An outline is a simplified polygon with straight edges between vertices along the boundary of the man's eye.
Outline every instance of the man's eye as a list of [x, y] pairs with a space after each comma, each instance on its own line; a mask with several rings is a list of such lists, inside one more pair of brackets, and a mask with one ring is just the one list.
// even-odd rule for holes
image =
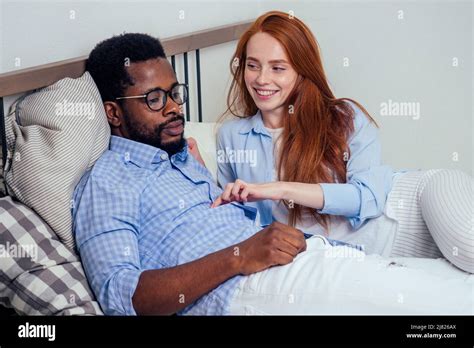
[[153, 98], [148, 100], [150, 101], [148, 102], [153, 103], [157, 103], [161, 100], [158, 98]]

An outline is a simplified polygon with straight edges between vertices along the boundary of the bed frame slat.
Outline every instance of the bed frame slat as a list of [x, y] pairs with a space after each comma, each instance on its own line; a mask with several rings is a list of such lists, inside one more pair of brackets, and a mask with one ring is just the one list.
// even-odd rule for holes
[[[82, 75], [85, 69], [85, 63], [88, 56], [82, 56], [75, 58], [61, 61], [9, 72], [0, 74], [0, 97], [12, 95], [25, 92], [50, 85], [63, 78], [67, 77], [76, 78]], [[245, 21], [232, 24], [172, 37], [162, 40], [165, 51], [168, 56], [172, 56], [224, 43], [238, 39], [243, 32], [249, 27], [252, 21]]]

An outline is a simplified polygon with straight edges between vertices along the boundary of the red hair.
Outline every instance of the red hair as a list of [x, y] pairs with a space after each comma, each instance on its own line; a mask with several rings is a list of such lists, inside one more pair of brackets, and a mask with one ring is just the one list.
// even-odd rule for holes
[[[299, 76], [295, 85], [286, 102], [286, 115], [283, 121], [284, 128], [280, 145], [281, 149], [277, 164], [279, 180], [291, 182], [312, 183], [346, 183], [346, 164], [350, 154], [347, 140], [354, 130], [353, 117], [354, 111], [347, 101], [353, 102], [376, 124], [365, 109], [357, 102], [348, 98], [336, 98], [330, 88], [322, 64], [318, 43], [308, 27], [300, 20], [283, 12], [271, 11], [259, 17], [241, 37], [231, 62], [231, 71], [233, 78], [227, 100], [228, 112], [239, 117], [250, 117], [256, 114], [258, 109], [246, 87], [244, 77], [247, 44], [252, 36], [260, 32], [266, 33], [278, 40], [285, 50], [291, 65]], [[289, 212], [289, 224], [294, 226], [302, 217], [303, 211], [308, 211], [328, 232], [329, 216], [317, 213], [315, 209], [296, 205]], [[284, 202], [288, 209], [290, 206], [288, 202]]]

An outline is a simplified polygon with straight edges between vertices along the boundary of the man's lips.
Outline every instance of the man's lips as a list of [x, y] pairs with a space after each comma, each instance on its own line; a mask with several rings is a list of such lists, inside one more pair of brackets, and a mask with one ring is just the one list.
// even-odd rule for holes
[[182, 134], [184, 130], [183, 121], [181, 120], [176, 120], [178, 121], [174, 121], [168, 124], [163, 128], [163, 132], [169, 135], [174, 136]]
[[183, 124], [183, 121], [181, 120], [177, 120], [175, 121], [174, 121], [168, 124], [163, 128], [165, 129], [170, 128], [174, 128], [179, 126]]

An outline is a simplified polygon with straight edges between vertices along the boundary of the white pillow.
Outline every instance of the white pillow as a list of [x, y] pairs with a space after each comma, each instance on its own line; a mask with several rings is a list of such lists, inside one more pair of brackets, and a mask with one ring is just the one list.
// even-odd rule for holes
[[208, 170], [210, 171], [215, 181], [217, 180], [217, 166], [216, 143], [216, 136], [217, 132], [216, 123], [194, 122], [186, 122], [185, 127], [185, 137], [192, 137], [196, 140], [199, 150]]
[[108, 147], [110, 138], [110, 130], [99, 92], [90, 74], [86, 72], [82, 77], [76, 79], [66, 78], [24, 97], [17, 103], [15, 113], [6, 119], [7, 142], [9, 158], [5, 170], [5, 177], [8, 193], [32, 209], [45, 220], [66, 246], [73, 249], [75, 244], [72, 232], [71, 200], [73, 191], [82, 176], [95, 162]]

